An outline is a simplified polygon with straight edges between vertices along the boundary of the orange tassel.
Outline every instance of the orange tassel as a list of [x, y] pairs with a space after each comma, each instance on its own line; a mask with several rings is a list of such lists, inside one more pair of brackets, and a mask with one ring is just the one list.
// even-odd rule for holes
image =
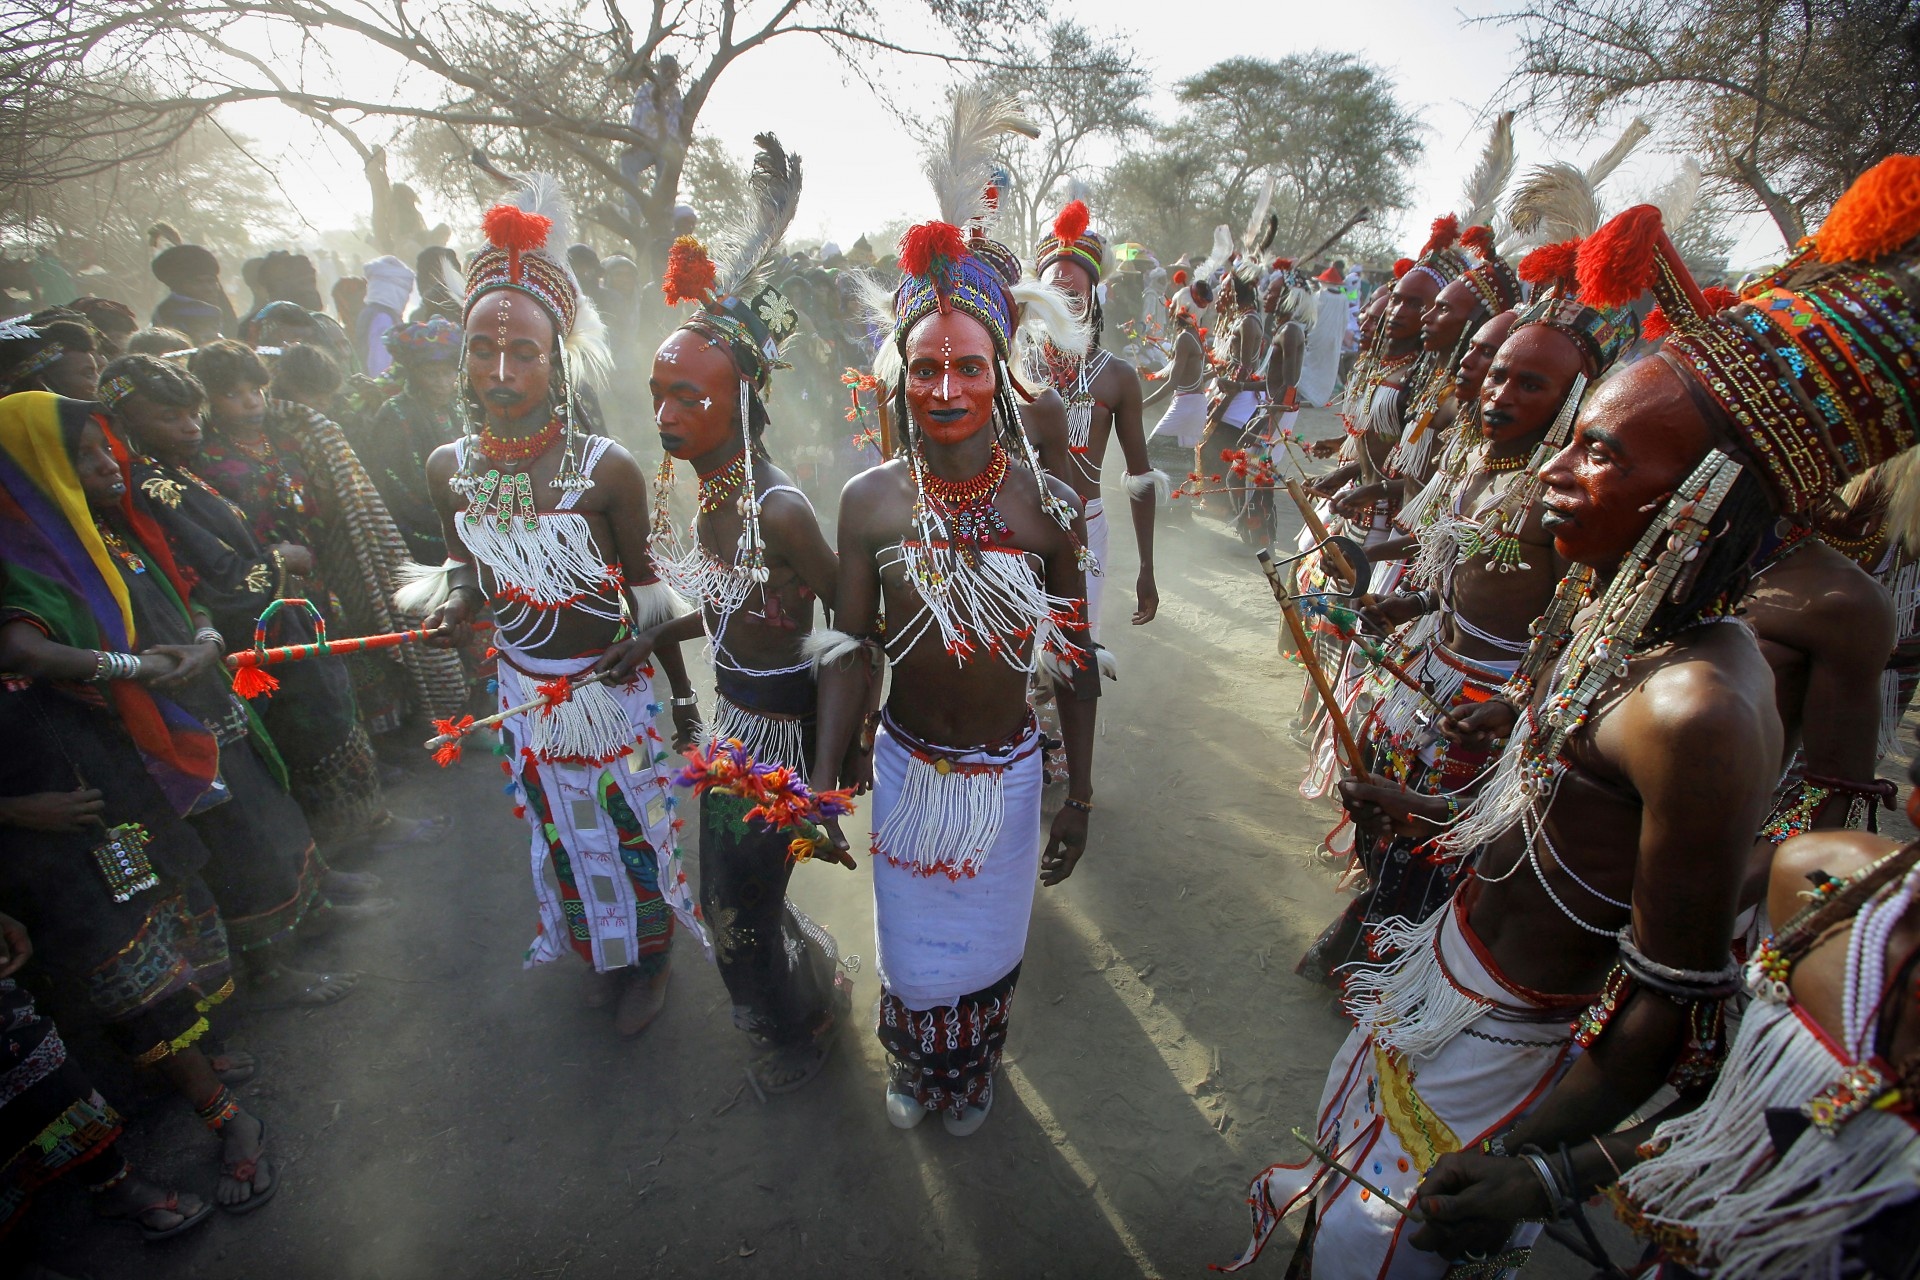
[[550, 218], [507, 204], [500, 204], [492, 207], [483, 215], [482, 230], [492, 245], [518, 253], [544, 248], [553, 224]]
[[694, 236], [683, 236], [676, 239], [670, 248], [667, 265], [662, 280], [662, 293], [669, 306], [684, 301], [705, 301], [716, 283], [717, 270], [703, 244]]
[[232, 686], [236, 694], [250, 700], [261, 695], [270, 696], [281, 686], [279, 680], [270, 673], [254, 665], [244, 664], [237, 669], [233, 677]]
[[1836, 202], [1816, 237], [1819, 258], [1826, 263], [1846, 261], [1872, 262], [1920, 236], [1920, 155], [1891, 155], [1861, 175]]
[[1516, 272], [1523, 281], [1543, 287], [1557, 283], [1570, 283], [1574, 277], [1581, 240], [1577, 237], [1561, 242], [1543, 245], [1524, 255]]

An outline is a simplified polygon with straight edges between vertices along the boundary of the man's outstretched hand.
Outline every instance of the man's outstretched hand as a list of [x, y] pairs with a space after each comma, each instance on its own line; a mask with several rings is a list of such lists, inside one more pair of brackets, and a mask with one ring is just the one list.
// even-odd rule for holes
[[1085, 851], [1088, 828], [1088, 813], [1064, 804], [1056, 813], [1051, 826], [1049, 842], [1041, 860], [1041, 883], [1047, 886], [1057, 885], [1069, 877]]

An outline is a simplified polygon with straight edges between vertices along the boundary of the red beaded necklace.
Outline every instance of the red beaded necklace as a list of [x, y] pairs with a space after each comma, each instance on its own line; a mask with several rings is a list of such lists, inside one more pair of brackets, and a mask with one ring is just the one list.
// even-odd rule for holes
[[929, 503], [944, 517], [952, 542], [986, 547], [1009, 536], [1011, 530], [992, 502], [1008, 474], [1009, 460], [1004, 447], [996, 439], [988, 465], [979, 473], [961, 482], [947, 481], [927, 470], [923, 476], [924, 491]]
[[744, 448], [719, 469], [699, 476], [700, 509], [703, 514], [710, 514], [720, 509], [730, 497], [744, 485], [747, 474], [747, 455]]
[[538, 433], [523, 437], [502, 437], [493, 433], [490, 426], [484, 427], [479, 437], [481, 450], [492, 460], [505, 463], [524, 463], [539, 457], [559, 441], [562, 429], [558, 419], [551, 419]]

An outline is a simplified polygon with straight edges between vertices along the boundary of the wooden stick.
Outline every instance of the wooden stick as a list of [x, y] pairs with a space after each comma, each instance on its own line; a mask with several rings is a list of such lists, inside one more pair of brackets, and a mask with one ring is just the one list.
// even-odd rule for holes
[[1331, 535], [1308, 499], [1298, 481], [1287, 477], [1285, 486], [1301, 515], [1303, 522], [1317, 544], [1322, 546], [1322, 553], [1333, 569], [1349, 583], [1354, 592], [1359, 592], [1365, 584], [1359, 582], [1354, 568], [1337, 545], [1329, 542]]
[[1328, 1169], [1341, 1175], [1378, 1198], [1391, 1209], [1410, 1221], [1419, 1222], [1424, 1220], [1418, 1210], [1401, 1203], [1353, 1170], [1347, 1167], [1296, 1126], [1291, 1131], [1296, 1140], [1309, 1150]]
[[[435, 750], [476, 730], [493, 726], [513, 716], [537, 710], [550, 704], [550, 699], [544, 695], [535, 699], [504, 710], [463, 727], [459, 733], [438, 735], [424, 744], [427, 750]], [[574, 690], [607, 680], [611, 670], [595, 672], [583, 678], [570, 681], [570, 687]]]
[[1329, 681], [1320, 665], [1309, 635], [1294, 600], [1275, 569], [1270, 552], [1263, 549], [1257, 557], [1280, 604], [1307, 673], [1329, 715], [1335, 738], [1337, 757], [1344, 749], [1345, 765], [1351, 775], [1364, 776], [1366, 772], [1359, 749]]

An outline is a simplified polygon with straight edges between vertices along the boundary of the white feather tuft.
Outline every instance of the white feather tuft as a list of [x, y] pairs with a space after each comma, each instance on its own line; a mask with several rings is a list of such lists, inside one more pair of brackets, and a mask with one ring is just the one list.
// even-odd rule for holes
[[1157, 504], [1163, 505], [1170, 500], [1171, 482], [1167, 474], [1161, 470], [1155, 469], [1142, 474], [1129, 474], [1125, 476], [1125, 487], [1130, 499], [1137, 499], [1152, 494]]
[[926, 169], [942, 220], [963, 228], [986, 215], [985, 192], [993, 173], [999, 140], [1011, 134], [1034, 138], [1040, 132], [1023, 110], [1018, 98], [980, 85], [956, 87], [945, 134], [928, 157]]
[[1235, 253], [1234, 239], [1230, 228], [1223, 223], [1215, 227], [1211, 251], [1207, 259], [1196, 268], [1193, 279], [1206, 279], [1211, 283], [1216, 276], [1228, 266]]
[[1607, 178], [1651, 132], [1651, 126], [1642, 118], [1636, 117], [1609, 150], [1589, 166], [1584, 174], [1589, 187], [1598, 188]]
[[1514, 193], [1508, 205], [1508, 216], [1514, 231], [1534, 243], [1558, 242], [1573, 237], [1585, 238], [1597, 230], [1602, 219], [1601, 209], [1584, 172], [1569, 164], [1557, 162], [1532, 168]]
[[691, 613], [694, 609], [666, 582], [656, 582], [631, 587], [634, 613], [633, 626], [636, 631], [649, 630]]
[[1655, 194], [1651, 200], [1661, 211], [1663, 227], [1669, 234], [1686, 223], [1695, 210], [1702, 182], [1702, 170], [1698, 162], [1690, 157], [1682, 160], [1680, 168]]
[[572, 377], [591, 387], [603, 400], [614, 392], [615, 366], [604, 321], [591, 298], [582, 293], [579, 298], [572, 332], [566, 337], [565, 346]]
[[396, 576], [402, 584], [392, 594], [392, 606], [396, 612], [407, 617], [423, 618], [445, 604], [451, 595], [451, 572], [459, 563], [449, 558], [439, 566], [432, 566], [410, 561], [399, 564]]
[[1271, 208], [1275, 189], [1275, 176], [1269, 172], [1254, 206], [1246, 228], [1242, 236], [1242, 247], [1248, 258], [1257, 257], [1261, 254], [1260, 241], [1264, 223]]
[[1498, 202], [1512, 176], [1516, 160], [1513, 133], [1514, 111], [1504, 111], [1497, 116], [1485, 148], [1463, 191], [1462, 227], [1492, 223], [1497, 213]]
[[1112, 651], [1102, 646], [1095, 646], [1095, 659], [1098, 672], [1103, 678], [1117, 682], [1118, 676], [1117, 658]]
[[1043, 343], [1049, 343], [1060, 353], [1072, 355], [1084, 354], [1091, 344], [1092, 332], [1088, 321], [1077, 313], [1069, 296], [1057, 288], [1027, 276], [1010, 290], [1018, 311], [1014, 349], [1008, 356], [1015, 367], [1021, 367]]
[[754, 281], [768, 269], [775, 251], [795, 216], [802, 188], [802, 166], [800, 156], [789, 154], [771, 132], [755, 136], [756, 152], [748, 180], [750, 199], [745, 221], [726, 228], [715, 237], [716, 295], [745, 297]]
[[832, 666], [863, 651], [876, 648], [856, 636], [831, 628], [818, 628], [808, 634], [802, 641], [802, 654], [813, 666], [816, 671], [828, 666]]
[[1040, 669], [1058, 690], [1070, 690], [1073, 686], [1076, 674], [1076, 667], [1064, 658], [1048, 649], [1042, 649], [1038, 655]]

